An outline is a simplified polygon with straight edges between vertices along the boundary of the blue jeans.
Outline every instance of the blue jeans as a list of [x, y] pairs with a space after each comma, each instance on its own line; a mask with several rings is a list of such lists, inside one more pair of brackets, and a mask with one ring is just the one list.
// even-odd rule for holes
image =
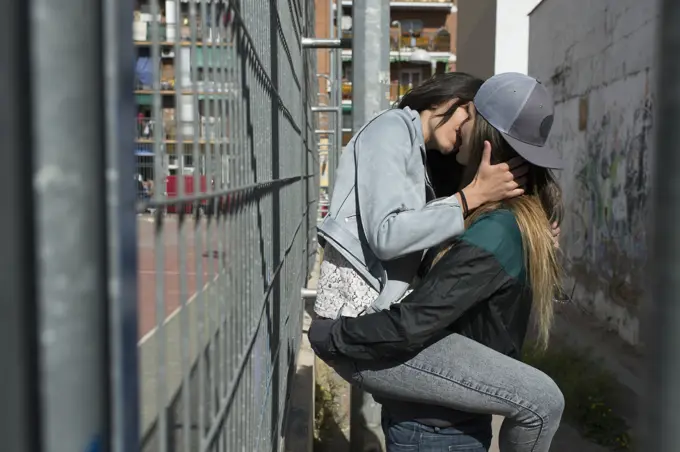
[[492, 431], [490, 418], [483, 418], [481, 422], [476, 422], [445, 428], [432, 427], [413, 421], [405, 421], [393, 422], [387, 413], [383, 412], [382, 425], [386, 441], [386, 452], [487, 452], [490, 446], [492, 438]]
[[444, 407], [466, 413], [495, 414], [505, 417], [499, 436], [499, 445], [501, 452], [548, 452], [554, 435], [559, 427], [564, 407], [564, 397], [554, 381], [542, 372], [521, 362], [496, 352], [472, 340], [457, 334], [452, 334], [424, 349], [414, 356], [399, 362], [354, 362], [348, 359], [338, 358], [330, 364], [343, 378], [376, 397], [392, 400]]

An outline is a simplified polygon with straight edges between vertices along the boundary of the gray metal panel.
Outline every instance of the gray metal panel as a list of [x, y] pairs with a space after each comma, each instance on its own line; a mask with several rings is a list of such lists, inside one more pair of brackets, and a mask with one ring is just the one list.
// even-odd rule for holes
[[0, 300], [0, 356], [4, 365], [0, 374], [0, 449], [10, 451], [31, 452], [40, 450], [41, 426], [39, 398], [38, 351], [38, 309], [35, 288], [35, 236], [33, 232], [33, 217], [32, 172], [33, 171], [30, 92], [30, 55], [28, 45], [29, 3], [9, 1], [2, 1], [3, 14], [0, 18], [0, 38], [5, 43], [0, 49], [0, 103], [4, 106], [0, 111], [0, 149], [5, 173], [0, 179], [0, 190], [5, 194], [4, 207], [8, 213], [0, 223], [0, 248], [2, 255], [0, 262], [0, 286], [4, 289]]
[[82, 0], [38, 0], [31, 3], [31, 71], [35, 170], [33, 182], [36, 198], [35, 230], [38, 254], [37, 286], [39, 292], [42, 417], [43, 451], [63, 452], [88, 449], [106, 440], [109, 413], [108, 398], [108, 326], [106, 256], [105, 142], [104, 137], [105, 119], [102, 57], [103, 39], [101, 32], [102, 13], [101, 4]]

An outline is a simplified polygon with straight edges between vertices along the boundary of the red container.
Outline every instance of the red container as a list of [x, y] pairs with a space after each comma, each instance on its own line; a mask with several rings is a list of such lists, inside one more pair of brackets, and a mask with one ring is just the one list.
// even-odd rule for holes
[[[177, 198], [179, 189], [178, 185], [179, 183], [177, 175], [166, 176], [166, 196], [171, 199], [173, 198]], [[184, 196], [190, 196], [194, 194], [194, 175], [184, 175]], [[200, 193], [207, 193], [207, 182], [205, 176], [200, 176]], [[177, 204], [168, 205], [167, 212], [170, 213], [177, 213], [179, 210]], [[187, 203], [184, 208], [186, 213], [192, 213], [193, 209], [193, 203]], [[208, 200], [203, 200], [200, 204], [207, 205]]]

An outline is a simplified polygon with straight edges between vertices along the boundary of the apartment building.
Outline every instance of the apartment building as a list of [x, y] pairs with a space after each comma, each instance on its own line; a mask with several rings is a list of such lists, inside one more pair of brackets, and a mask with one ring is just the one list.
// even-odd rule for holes
[[[457, 8], [454, 1], [436, 0], [410, 0], [406, 1], [390, 1], [390, 20], [391, 24], [390, 41], [391, 80], [390, 99], [394, 103], [407, 91], [435, 73], [451, 71], [456, 69], [456, 16]], [[345, 128], [351, 128], [352, 96], [352, 50], [342, 50], [343, 98], [343, 123]], [[329, 0], [316, 0], [316, 37], [330, 37], [330, 27], [334, 25], [333, 13], [336, 2]], [[352, 37], [352, 0], [340, 0], [343, 10], [343, 20], [340, 27], [343, 37]], [[319, 74], [326, 74], [330, 72], [329, 51], [319, 49], [317, 58]], [[319, 78], [319, 101], [325, 102], [328, 84], [325, 79]], [[344, 133], [343, 145], [350, 139], [352, 133]]]

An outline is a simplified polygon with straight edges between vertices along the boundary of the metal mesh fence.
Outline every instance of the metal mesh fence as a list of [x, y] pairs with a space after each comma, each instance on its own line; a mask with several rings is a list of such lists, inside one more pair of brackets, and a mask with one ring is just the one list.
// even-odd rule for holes
[[312, 259], [319, 163], [314, 149], [313, 120], [309, 107], [315, 101], [314, 54], [301, 50], [301, 37], [314, 31], [314, 2], [300, 0], [160, 2], [153, 0], [140, 10], [135, 23], [137, 58], [136, 96], [138, 105], [136, 138], [140, 280], [140, 381], [142, 450], [225, 451], [279, 450], [282, 424], [289, 384], [302, 331], [300, 289], [305, 286]]

